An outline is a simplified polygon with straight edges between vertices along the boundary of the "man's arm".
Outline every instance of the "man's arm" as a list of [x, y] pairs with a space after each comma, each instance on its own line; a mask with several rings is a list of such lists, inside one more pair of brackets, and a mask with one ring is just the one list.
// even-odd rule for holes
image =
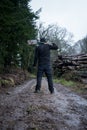
[[58, 46], [54, 43], [51, 44], [53, 45], [49, 45], [50, 49], [55, 50], [59, 49], [58, 48]]
[[33, 66], [36, 66], [38, 58], [38, 47], [36, 47], [35, 50], [34, 58], [34, 62]]

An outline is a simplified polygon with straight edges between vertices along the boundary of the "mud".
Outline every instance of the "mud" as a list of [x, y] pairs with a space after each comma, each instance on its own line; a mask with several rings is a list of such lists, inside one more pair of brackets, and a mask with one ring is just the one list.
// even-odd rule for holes
[[36, 82], [35, 79], [30, 80], [32, 81], [28, 81], [21, 85], [13, 88], [9, 88], [5, 93], [1, 94], [0, 95], [0, 130], [87, 130], [87, 100], [76, 94], [67, 88], [59, 84], [54, 84], [55, 89], [55, 93], [51, 95], [48, 89], [48, 85], [46, 79], [43, 79], [42, 84], [41, 92], [39, 93], [34, 93], [35, 86]]

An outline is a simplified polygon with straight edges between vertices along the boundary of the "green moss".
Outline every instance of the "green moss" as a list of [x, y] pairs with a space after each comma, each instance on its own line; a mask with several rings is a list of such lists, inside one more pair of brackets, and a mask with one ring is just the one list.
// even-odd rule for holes
[[1, 79], [0, 84], [1, 82], [1, 86], [5, 86], [6, 87], [10, 86], [14, 86], [15, 84], [14, 80], [11, 78], [7, 78], [9, 79]]
[[32, 78], [36, 78], [36, 75], [34, 74], [30, 74], [31, 79]]
[[13, 78], [9, 77], [9, 82], [11, 86], [15, 86], [15, 82], [14, 82]]
[[3, 85], [8, 85], [9, 83], [9, 81], [7, 80], [3, 80], [2, 78], [1, 83]]

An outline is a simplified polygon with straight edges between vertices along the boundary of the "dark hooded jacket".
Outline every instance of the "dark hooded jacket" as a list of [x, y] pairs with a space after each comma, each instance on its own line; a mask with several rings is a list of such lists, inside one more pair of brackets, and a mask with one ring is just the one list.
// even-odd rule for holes
[[50, 65], [50, 50], [57, 50], [58, 48], [58, 46], [54, 43], [52, 43], [52, 45], [47, 44], [43, 43], [44, 44], [40, 44], [40, 45], [36, 47], [35, 52], [34, 61], [34, 65], [35, 67], [38, 61], [38, 65]]

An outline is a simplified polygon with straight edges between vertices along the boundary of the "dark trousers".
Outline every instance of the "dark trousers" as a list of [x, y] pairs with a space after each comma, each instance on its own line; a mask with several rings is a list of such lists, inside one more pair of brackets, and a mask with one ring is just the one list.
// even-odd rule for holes
[[51, 93], [54, 92], [53, 84], [52, 77], [52, 73], [51, 66], [49, 65], [40, 65], [38, 66], [37, 77], [37, 82], [36, 89], [34, 90], [38, 91], [36, 90], [40, 90], [41, 86], [41, 82], [43, 74], [44, 72], [46, 76], [47, 77], [49, 90]]

